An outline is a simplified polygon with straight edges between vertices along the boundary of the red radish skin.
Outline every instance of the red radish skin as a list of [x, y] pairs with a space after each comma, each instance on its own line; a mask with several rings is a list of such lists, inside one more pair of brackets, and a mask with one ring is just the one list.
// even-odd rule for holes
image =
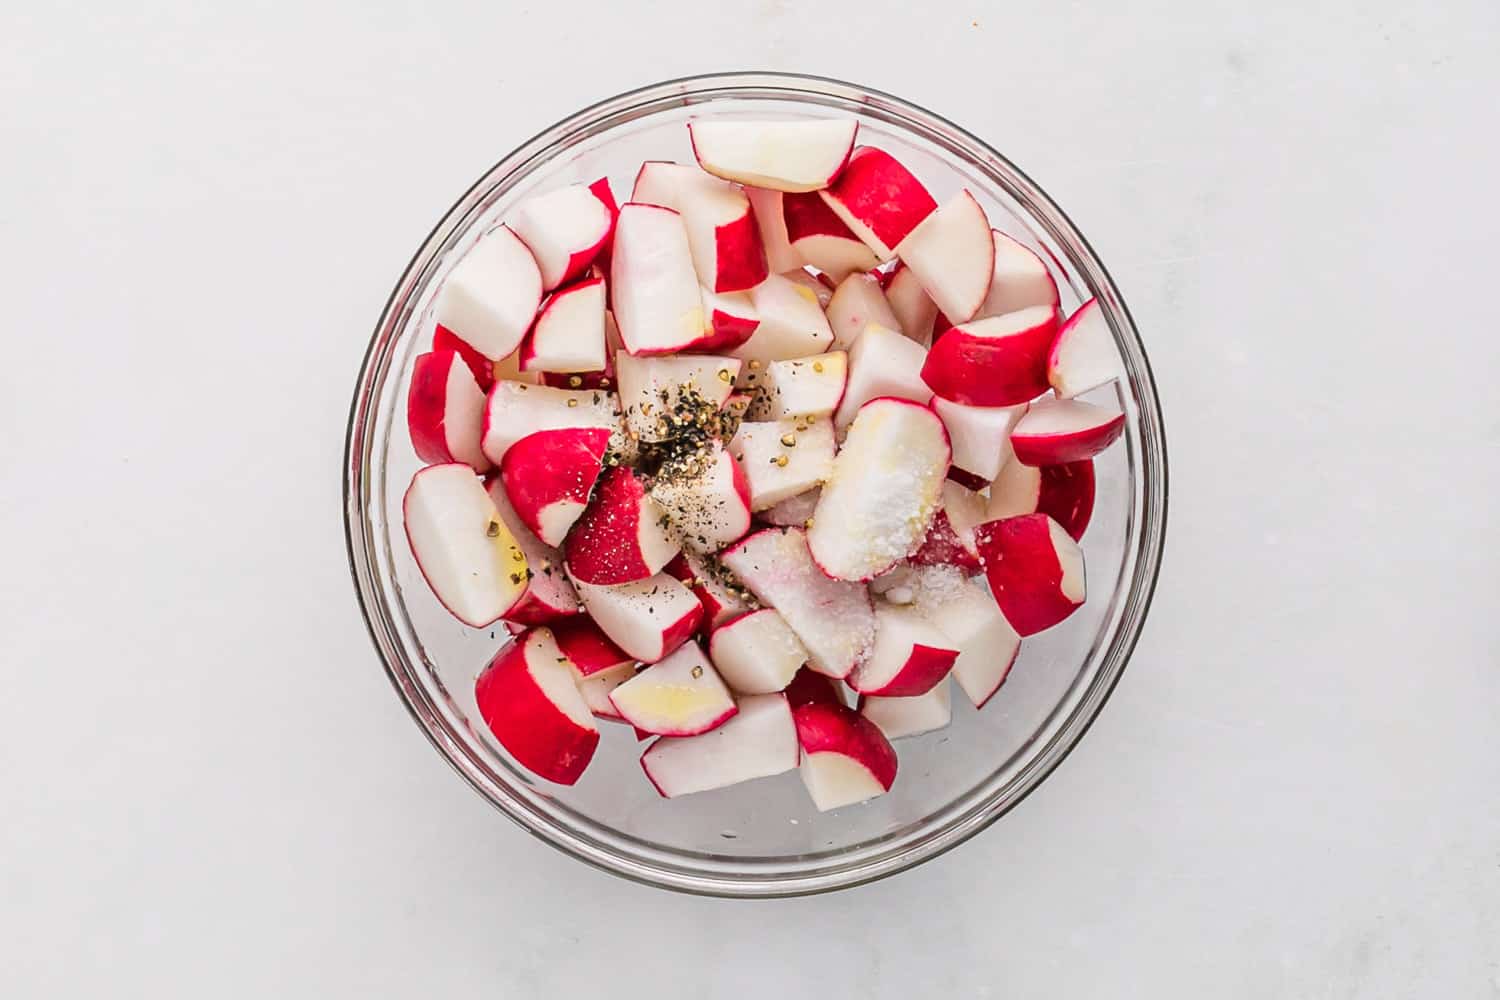
[[935, 516], [931, 527], [921, 547], [909, 559], [915, 565], [949, 565], [957, 567], [968, 573], [978, 573], [982, 569], [977, 555], [966, 548], [953, 528], [945, 511], [939, 511]]
[[[808, 704], [792, 710], [803, 755], [803, 768], [808, 767], [809, 759], [820, 754], [833, 754], [847, 758], [864, 769], [881, 791], [888, 791], [895, 781], [898, 769], [898, 759], [889, 741], [876, 725], [849, 707], [821, 704]], [[854, 803], [846, 799], [830, 802], [819, 802], [814, 800], [820, 811]], [[870, 794], [880, 794], [871, 788]]]
[[931, 347], [922, 369], [922, 378], [937, 395], [954, 402], [985, 407], [1009, 406], [1029, 402], [1049, 389], [1046, 377], [1047, 356], [1057, 332], [1057, 311], [1044, 307], [1034, 307], [1020, 312], [958, 325], [944, 332]]
[[611, 431], [603, 428], [565, 428], [537, 432], [522, 439], [508, 449], [501, 463], [500, 475], [507, 497], [524, 524], [546, 544], [554, 547], [561, 544], [569, 529], [583, 511], [602, 468]]
[[692, 349], [707, 352], [729, 351], [748, 341], [759, 326], [759, 319], [748, 295], [740, 294], [724, 295], [716, 293], [706, 293], [704, 298], [707, 334], [700, 342], [692, 345]]
[[984, 490], [989, 484], [983, 477], [972, 474], [956, 466], [950, 466], [948, 473], [948, 479], [972, 491]]
[[757, 224], [747, 201], [745, 214], [729, 224], [715, 228], [716, 259], [720, 262], [715, 275], [716, 280], [713, 291], [721, 293], [745, 290], [765, 280], [769, 273], [769, 267]]
[[849, 675], [848, 685], [860, 694], [884, 697], [913, 697], [925, 694], [946, 678], [960, 651], [950, 646], [940, 631], [924, 619], [916, 610], [906, 607], [882, 605], [876, 609], [876, 637], [870, 656]]
[[665, 572], [687, 585], [698, 599], [703, 609], [703, 628], [711, 629], [749, 610], [749, 605], [717, 578], [707, 563], [690, 561], [687, 553], [677, 555], [664, 569]]
[[806, 705], [815, 704], [845, 707], [841, 682], [803, 666], [783, 691], [793, 709]]
[[435, 351], [416, 357], [407, 400], [408, 431], [415, 451], [424, 462], [431, 464], [464, 462], [483, 474], [490, 466], [479, 446], [484, 404], [481, 391], [463, 360], [455, 351]]
[[[557, 657], [557, 647], [547, 629], [535, 629], [523, 634], [494, 658], [475, 683], [475, 698], [482, 718], [496, 738], [519, 763], [537, 775], [558, 784], [574, 785], [591, 761], [599, 741], [599, 733], [573, 683], [565, 657]], [[554, 700], [564, 689], [578, 702], [571, 712]], [[587, 722], [575, 717], [580, 709]], [[557, 677], [549, 677], [547, 672], [560, 672]]]
[[856, 148], [836, 181], [827, 190], [818, 192], [839, 217], [884, 261], [895, 257], [894, 248], [937, 208], [936, 202], [921, 183], [901, 163], [888, 153], [875, 147], [862, 146]]
[[594, 498], [568, 534], [564, 548], [568, 571], [576, 580], [595, 585], [617, 585], [644, 579], [661, 570], [678, 549], [667, 537], [661, 523], [664, 513], [647, 492], [641, 479], [629, 468], [618, 466], [609, 469], [597, 482]]
[[1035, 634], [1062, 622], [1085, 602], [1083, 554], [1059, 524], [1043, 514], [1033, 514], [987, 522], [976, 528], [976, 540], [994, 599], [1015, 631], [1023, 637]]
[[610, 640], [589, 617], [581, 615], [553, 624], [551, 630], [562, 654], [568, 658], [581, 676], [586, 677], [614, 668], [633, 663], [633, 659]]
[[786, 194], [783, 200], [783, 212], [788, 240], [792, 249], [803, 262], [826, 273], [819, 275], [832, 287], [852, 272], [869, 270], [879, 262], [876, 256], [816, 192], [801, 194]]
[[610, 215], [609, 229], [594, 260], [593, 266], [600, 275], [607, 275], [610, 271], [610, 259], [616, 225], [619, 217], [619, 206], [607, 178], [602, 177], [588, 185], [589, 189], [605, 206]]
[[541, 274], [545, 291], [562, 286], [586, 273], [611, 235], [616, 212], [611, 195], [607, 203], [592, 186], [575, 184], [526, 198], [511, 211], [509, 226], [533, 254]]
[[1011, 438], [1016, 459], [1024, 464], [1037, 466], [1056, 465], [1088, 459], [1103, 451], [1123, 434], [1125, 417], [1121, 411], [1074, 400], [1049, 400], [1036, 403], [1017, 424]]
[[453, 332], [439, 324], [435, 326], [433, 340], [433, 352], [448, 350], [456, 351], [474, 375], [476, 382], [483, 391], [488, 392], [495, 380], [494, 363]]
[[1032, 513], [1046, 514], [1056, 520], [1074, 540], [1081, 540], [1090, 522], [1095, 500], [1095, 478], [1092, 460], [1086, 459], [1059, 465], [1034, 467], [1013, 460], [1004, 467], [992, 486], [986, 519], [992, 520]]

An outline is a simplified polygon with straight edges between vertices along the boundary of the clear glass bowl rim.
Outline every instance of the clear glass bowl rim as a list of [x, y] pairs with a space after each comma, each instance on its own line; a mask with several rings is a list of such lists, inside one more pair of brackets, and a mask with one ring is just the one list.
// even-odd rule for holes
[[[942, 854], [985, 829], [1036, 789], [1085, 735], [1118, 682], [1138, 640], [1156, 586], [1165, 538], [1168, 474], [1164, 424], [1151, 368], [1130, 313], [1108, 272], [1076, 226], [1032, 179], [989, 145], [949, 120], [885, 92], [835, 79], [801, 74], [748, 71], [698, 75], [668, 80], [630, 90], [580, 110], [537, 134], [497, 162], [446, 212], [415, 253], [387, 301], [364, 356], [351, 404], [343, 473], [345, 535], [351, 574], [364, 621], [390, 680], [408, 710], [443, 758], [481, 795], [535, 837], [592, 866], [644, 884], [699, 895], [758, 898], [812, 894], [856, 886], [900, 872]], [[541, 816], [477, 768], [436, 708], [401, 649], [380, 594], [369, 515], [369, 448], [378, 414], [372, 405], [412, 298], [454, 234], [481, 205], [486, 194], [540, 166], [573, 143], [668, 106], [729, 97], [797, 100], [875, 112], [983, 170], [1062, 246], [1107, 315], [1115, 333], [1137, 413], [1141, 450], [1141, 521], [1123, 613], [1084, 695], [1019, 777], [990, 793], [912, 842], [889, 851], [864, 850], [845, 861], [814, 870], [782, 875], [707, 875], [673, 866], [665, 857], [630, 855], [580, 835], [553, 816]]]

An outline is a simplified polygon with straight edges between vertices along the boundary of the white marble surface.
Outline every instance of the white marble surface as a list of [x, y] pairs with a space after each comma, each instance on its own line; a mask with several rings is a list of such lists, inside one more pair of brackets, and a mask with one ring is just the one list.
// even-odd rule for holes
[[[5, 594], [0, 606], [0, 977], [6, 997], [480, 996], [911, 997], [1500, 997], [1500, 584], [1496, 578], [1500, 341], [1495, 322], [1500, 8], [1492, 0], [1142, 4], [680, 3], [486, 3], [8, 5], [0, 19], [0, 253], [7, 362], [0, 369]], [[995, 143], [1060, 199], [1110, 264], [1147, 338], [1166, 410], [1174, 480], [1165, 574], [1137, 657], [1100, 722], [1052, 780], [989, 833], [916, 872], [829, 898], [749, 904], [668, 896], [590, 871], [512, 828], [451, 775], [405, 716], [375, 662], [349, 587], [340, 526], [339, 465], [348, 394], [366, 333], [407, 256], [452, 198], [512, 143], [595, 98], [663, 76], [741, 66], [813, 71], [865, 82], [937, 109]]]

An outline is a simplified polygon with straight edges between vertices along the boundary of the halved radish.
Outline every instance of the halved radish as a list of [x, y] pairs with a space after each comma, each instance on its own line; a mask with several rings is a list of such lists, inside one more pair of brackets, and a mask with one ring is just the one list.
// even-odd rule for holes
[[1039, 256], [1011, 237], [995, 229], [992, 233], [995, 260], [993, 277], [987, 294], [977, 313], [978, 317], [993, 317], [1035, 306], [1058, 307], [1060, 301], [1056, 284], [1046, 266]]
[[995, 600], [976, 582], [964, 581], [958, 590], [944, 590], [939, 599], [921, 601], [920, 609], [959, 652], [951, 671], [953, 677], [977, 709], [983, 707], [1005, 680], [1017, 657], [1021, 639], [997, 606]]
[[468, 464], [454, 463], [429, 466], [416, 472], [403, 498], [403, 522], [416, 565], [436, 597], [458, 620], [473, 627], [484, 627], [498, 620], [522, 599], [527, 589], [527, 563], [525, 555], [502, 520], [478, 476]]
[[591, 761], [600, 737], [592, 714], [576, 686], [571, 668], [547, 627], [529, 629], [499, 653], [484, 670], [475, 683], [475, 696], [480, 715], [496, 738], [523, 767], [548, 780], [565, 785], [574, 784]]
[[594, 187], [574, 184], [523, 200], [512, 212], [508, 224], [531, 252], [537, 263], [545, 290], [555, 288], [575, 279], [584, 273], [604, 246], [613, 229], [614, 213], [611, 196], [607, 203]]
[[435, 308], [436, 321], [493, 362], [513, 354], [519, 347], [540, 302], [543, 289], [541, 274], [530, 251], [511, 229], [503, 225], [483, 235], [449, 272], [440, 287]]
[[929, 404], [943, 421], [948, 432], [953, 452], [952, 465], [986, 484], [995, 479], [1012, 453], [1010, 435], [1015, 425], [1026, 412], [1029, 404], [995, 407], [971, 406], [935, 396]]
[[953, 322], [967, 321], [978, 312], [990, 287], [994, 269], [994, 244], [988, 220], [981, 206], [971, 193], [964, 190], [927, 217], [896, 248], [904, 264], [914, 272], [932, 301]]
[[926, 353], [921, 346], [897, 332], [877, 326], [870, 326], [858, 337], [849, 351], [849, 374], [845, 390], [835, 415], [834, 422], [840, 428], [847, 426], [862, 406], [873, 399], [881, 397], [897, 397], [925, 405], [933, 393], [921, 376]]
[[463, 358], [456, 351], [444, 350], [420, 355], [415, 359], [407, 403], [408, 428], [413, 446], [419, 458], [430, 464], [461, 462], [482, 473], [491, 467], [480, 446], [484, 405], [484, 396]]
[[783, 200], [783, 217], [791, 249], [804, 264], [811, 266], [828, 275], [835, 284], [842, 281], [849, 273], [867, 271], [878, 263], [876, 256], [828, 205], [818, 194], [787, 194]]
[[793, 709], [808, 704], [824, 704], [845, 707], [844, 684], [839, 680], [817, 672], [809, 667], [803, 667], [794, 676], [783, 692]]
[[738, 712], [717, 728], [695, 737], [663, 737], [656, 740], [641, 757], [643, 771], [661, 796], [668, 798], [729, 786], [748, 780], [782, 773], [797, 767], [799, 756], [797, 732], [787, 700], [782, 694], [748, 695], [738, 700]]
[[785, 418], [769, 422], [742, 421], [728, 447], [744, 474], [749, 491], [752, 511], [762, 510], [822, 484], [832, 472], [835, 452], [833, 426], [826, 418], [808, 420]]
[[834, 351], [805, 358], [773, 361], [766, 365], [757, 383], [758, 392], [747, 412], [747, 418], [756, 421], [778, 420], [790, 417], [828, 417], [837, 409], [844, 394], [848, 378], [848, 354], [843, 351]]
[[616, 585], [645, 579], [659, 572], [680, 549], [665, 528], [665, 513], [647, 491], [643, 482], [634, 471], [621, 465], [609, 468], [599, 479], [593, 499], [568, 533], [564, 547], [568, 572], [575, 581], [598, 585]]
[[721, 445], [714, 443], [698, 461], [665, 465], [653, 482], [650, 493], [668, 519], [668, 529], [678, 540], [683, 548], [701, 553], [712, 553], [746, 535], [751, 525], [751, 496], [746, 478], [735, 460]]
[[808, 704], [792, 710], [802, 754], [799, 771], [816, 809], [826, 811], [858, 803], [885, 793], [894, 783], [898, 766], [896, 755], [888, 740], [874, 723], [846, 707], [823, 704]]
[[601, 371], [607, 362], [604, 332], [605, 302], [605, 280], [596, 276], [557, 290], [545, 303], [522, 347], [519, 363], [521, 370], [569, 373]]
[[743, 589], [715, 559], [685, 551], [667, 565], [664, 571], [688, 586], [701, 603], [703, 610], [703, 627], [709, 630], [750, 610], [751, 606]]
[[502, 522], [511, 533], [526, 559], [529, 579], [524, 596], [504, 614], [506, 622], [522, 625], [550, 624], [560, 628], [560, 623], [582, 617], [582, 607], [576, 592], [564, 572], [562, 555], [557, 549], [541, 541], [529, 528], [512, 506], [500, 476], [493, 473], [485, 482], [486, 489]]
[[615, 393], [599, 390], [573, 390], [501, 380], [495, 383], [488, 396], [484, 413], [482, 445], [485, 456], [497, 466], [503, 462], [506, 451], [522, 438], [540, 431], [567, 428], [603, 428], [615, 433], [620, 424]]
[[669, 353], [687, 348], [704, 339], [705, 323], [701, 293], [685, 226], [681, 216], [670, 208], [629, 202], [620, 208], [612, 250], [610, 289], [612, 306], [625, 349], [634, 356]]
[[746, 342], [754, 334], [760, 323], [759, 314], [748, 292], [717, 293], [703, 287], [702, 292], [707, 334], [702, 340], [693, 346], [694, 350], [706, 352], [728, 351]]
[[1040, 513], [983, 523], [976, 530], [976, 538], [994, 599], [1019, 636], [1028, 636], [1058, 624], [1083, 605], [1086, 595], [1084, 558], [1077, 544], [1055, 520]]
[[687, 642], [658, 662], [650, 666], [611, 692], [610, 700], [624, 720], [646, 733], [672, 736], [693, 736], [709, 731], [733, 716], [737, 710], [733, 696], [697, 643]]
[[1100, 406], [1076, 400], [1047, 399], [1034, 404], [1013, 430], [1011, 439], [1016, 459], [1025, 464], [1038, 466], [1055, 465], [1088, 459], [1101, 452], [1121, 436], [1124, 429], [1124, 415], [1118, 408]]
[[867, 654], [874, 637], [874, 615], [865, 585], [830, 579], [813, 562], [804, 531], [794, 528], [773, 528], [756, 532], [724, 551], [720, 560], [761, 602], [777, 609], [808, 650], [809, 663], [816, 672], [839, 678], [846, 676]]
[[851, 155], [858, 123], [849, 119], [791, 120], [722, 120], [690, 120], [688, 127], [694, 154], [701, 168], [716, 176], [761, 188], [787, 192], [810, 191], [825, 187], [838, 175]]
[[610, 434], [606, 428], [566, 428], [536, 432], [523, 438], [507, 450], [501, 465], [500, 476], [511, 505], [524, 523], [546, 545], [555, 547], [561, 545], [569, 530], [583, 512], [602, 468]]
[[[481, 390], [487, 394], [497, 377], [495, 370], [497, 363], [492, 361], [450, 330], [440, 325], [435, 325], [432, 343], [432, 352], [437, 353], [449, 350], [456, 351], [474, 375], [475, 380]], [[516, 362], [518, 371], [519, 353], [513, 356]]]
[[904, 558], [921, 544], [935, 513], [951, 456], [944, 425], [930, 409], [910, 401], [884, 397], [865, 403], [854, 420], [822, 492], [806, 538], [816, 564], [833, 579], [868, 580]]
[[661, 161], [646, 161], [638, 173], [631, 201], [672, 208], [681, 214], [700, 283], [715, 292], [731, 292], [747, 289], [763, 280], [769, 272], [759, 230], [748, 199], [742, 189], [691, 166]]
[[780, 275], [772, 275], [748, 293], [760, 322], [750, 338], [729, 353], [748, 362], [742, 374], [747, 377], [769, 361], [810, 356], [828, 351], [834, 338], [816, 295], [801, 284]]
[[1058, 465], [1035, 467], [1011, 459], [992, 484], [983, 520], [993, 520], [1033, 513], [1042, 513], [1054, 518], [1074, 540], [1081, 540], [1091, 518], [1095, 495], [1095, 480], [1092, 460], [1087, 459]]
[[687, 640], [697, 628], [704, 611], [697, 598], [679, 581], [664, 572], [643, 580], [612, 586], [590, 585], [574, 580], [574, 585], [589, 615], [609, 639], [636, 660], [649, 663], [659, 661]]
[[1076, 396], [1114, 380], [1119, 372], [1118, 354], [1108, 321], [1096, 299], [1090, 299], [1077, 309], [1062, 326], [1050, 353], [1048, 363], [1048, 378], [1058, 397], [1066, 399]]
[[912, 697], [924, 694], [945, 679], [959, 653], [936, 627], [911, 608], [878, 604], [875, 611], [876, 627], [874, 643], [869, 657], [849, 675], [848, 682], [854, 690], [863, 694], [891, 697]]
[[709, 638], [709, 656], [726, 682], [737, 692], [752, 694], [770, 693], [783, 690], [808, 658], [808, 651], [778, 611], [768, 608], [749, 612], [714, 629]]
[[1032, 307], [1012, 314], [962, 324], [945, 331], [932, 345], [922, 369], [922, 377], [936, 394], [959, 403], [978, 406], [1008, 406], [1030, 401], [1048, 390], [1046, 375], [1047, 356], [1057, 330], [1057, 311], [1046, 307]]
[[825, 311], [834, 334], [835, 348], [848, 349], [868, 326], [874, 325], [901, 332], [900, 322], [884, 295], [878, 274], [867, 272], [849, 273], [838, 285]]
[[895, 247], [937, 208], [937, 204], [921, 183], [903, 165], [886, 151], [873, 147], [856, 147], [836, 182], [820, 195], [838, 217], [884, 262], [896, 256]]
[[913, 736], [947, 727], [951, 720], [951, 696], [949, 683], [941, 682], [922, 695], [909, 697], [861, 696], [859, 704], [860, 713], [879, 727], [888, 740]]

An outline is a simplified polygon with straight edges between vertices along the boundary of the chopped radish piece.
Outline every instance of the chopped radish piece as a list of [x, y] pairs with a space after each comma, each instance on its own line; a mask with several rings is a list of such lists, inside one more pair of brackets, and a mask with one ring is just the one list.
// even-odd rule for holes
[[635, 661], [606, 636], [592, 620], [583, 614], [549, 626], [563, 655], [567, 657], [580, 677], [589, 677], [623, 667], [634, 667]]
[[1024, 637], [1044, 630], [1070, 616], [1085, 601], [1085, 571], [1083, 555], [1076, 542], [1053, 519], [1040, 513], [983, 523], [976, 530], [976, 538], [995, 602], [1018, 634]]
[[860, 713], [878, 726], [887, 739], [895, 739], [917, 735], [946, 727], [951, 722], [951, 701], [950, 686], [946, 683], [939, 683], [923, 695], [908, 697], [891, 697], [865, 696], [860, 699]]
[[800, 269], [805, 264], [792, 248], [788, 238], [783, 208], [783, 192], [754, 187], [746, 187], [745, 193], [751, 204], [766, 253], [769, 270], [773, 273], [783, 273]]
[[762, 281], [769, 272], [760, 232], [747, 197], [741, 189], [691, 166], [650, 160], [642, 165], [630, 200], [669, 208], [681, 213], [699, 280], [704, 286], [718, 293], [745, 290]]
[[789, 418], [772, 422], [742, 422], [728, 449], [739, 463], [749, 488], [751, 508], [756, 511], [762, 510], [819, 485], [827, 479], [833, 469], [835, 449], [833, 426], [826, 418], [811, 420]]
[[699, 600], [703, 609], [703, 627], [712, 629], [751, 609], [743, 593], [716, 560], [685, 551], [665, 567], [665, 572], [687, 585]]
[[725, 551], [720, 559], [762, 603], [777, 609], [808, 650], [810, 666], [818, 672], [842, 679], [866, 656], [874, 637], [874, 617], [866, 587], [860, 584], [830, 579], [813, 562], [804, 531], [793, 528], [773, 528], [754, 533]]
[[773, 361], [766, 365], [758, 382], [758, 393], [747, 412], [747, 418], [757, 421], [778, 420], [790, 417], [828, 417], [836, 410], [844, 394], [848, 376], [848, 354], [842, 350], [804, 358]]
[[959, 652], [950, 673], [976, 708], [982, 708], [1006, 678], [1017, 656], [1021, 640], [989, 594], [976, 582], [964, 580], [956, 590], [944, 590], [938, 598], [921, 601], [921, 608], [928, 618]]
[[808, 651], [778, 611], [768, 608], [750, 612], [713, 630], [709, 640], [709, 656], [725, 680], [735, 691], [748, 694], [765, 694], [783, 690], [808, 658]]
[[942, 420], [948, 432], [953, 452], [952, 465], [986, 483], [994, 480], [1012, 453], [1010, 435], [1015, 425], [1026, 412], [1029, 404], [998, 407], [969, 406], [937, 396], [932, 399], [931, 406]]
[[756, 365], [775, 360], [804, 357], [828, 351], [834, 337], [815, 294], [804, 286], [780, 275], [772, 275], [749, 293], [760, 322], [754, 334], [744, 343], [729, 353], [750, 363], [744, 371], [745, 375], [758, 371]]
[[1027, 465], [1057, 465], [1091, 458], [1106, 448], [1123, 434], [1125, 415], [1117, 408], [1109, 408], [1075, 400], [1047, 399], [1034, 404], [1013, 430], [1011, 439], [1016, 459]]
[[779, 694], [743, 696], [738, 703], [739, 712], [717, 728], [695, 737], [664, 737], [656, 740], [642, 755], [641, 763], [646, 775], [661, 796], [668, 798], [719, 788], [791, 770], [797, 766], [799, 755], [797, 732], [786, 697]]
[[887, 301], [899, 322], [901, 331], [910, 339], [925, 347], [930, 343], [938, 308], [922, 287], [915, 273], [908, 266], [900, 265], [891, 274], [884, 290]]
[[495, 510], [495, 506], [472, 468], [462, 463], [427, 466], [414, 475], [403, 499], [403, 517], [406, 533], [416, 564], [435, 596], [451, 614], [466, 625], [483, 628], [499, 619], [522, 599], [527, 589], [527, 558]]
[[885, 397], [868, 402], [860, 410], [849, 431], [822, 492], [807, 538], [815, 563], [832, 578], [864, 581], [884, 571], [919, 547], [935, 514], [950, 458], [947, 436], [940, 420], [929, 409], [909, 401]]
[[1081, 540], [1091, 518], [1095, 495], [1093, 462], [1087, 459], [1058, 465], [1036, 467], [1025, 465], [1014, 459], [1005, 465], [991, 486], [989, 499], [983, 520], [994, 520], [1034, 513], [1046, 514], [1056, 520], [1074, 540]]
[[522, 766], [547, 780], [566, 785], [574, 784], [592, 759], [600, 737], [592, 714], [575, 684], [572, 670], [548, 629], [540, 627], [528, 630], [499, 653], [484, 670], [475, 683], [475, 696], [480, 714], [495, 737]]
[[542, 278], [532, 254], [512, 230], [502, 225], [481, 237], [448, 273], [439, 291], [435, 311], [437, 322], [493, 362], [515, 353], [532, 321], [542, 296]]
[[828, 275], [835, 284], [841, 281], [850, 273], [867, 271], [878, 263], [876, 256], [840, 218], [817, 193], [786, 195], [783, 200], [783, 217], [791, 248], [804, 264], [814, 267]]
[[539, 268], [544, 288], [550, 290], [575, 279], [584, 273], [604, 246], [613, 229], [615, 211], [612, 196], [607, 203], [594, 188], [574, 183], [563, 188], [525, 199], [513, 210], [509, 223], [510, 227], [531, 252]]
[[501, 465], [500, 476], [511, 505], [528, 529], [548, 546], [559, 547], [574, 523], [583, 512], [602, 467], [610, 433], [606, 428], [567, 428], [537, 432], [522, 439], [508, 449]]
[[720, 445], [714, 444], [702, 458], [684, 468], [665, 467], [651, 486], [651, 496], [666, 514], [669, 529], [679, 540], [683, 548], [702, 553], [711, 553], [742, 537], [749, 531], [751, 523], [751, 498], [747, 480], [733, 457]]
[[688, 126], [695, 157], [703, 169], [722, 178], [762, 188], [786, 192], [810, 191], [825, 187], [842, 171], [852, 151], [858, 123], [847, 119], [814, 120], [693, 120]]
[[844, 686], [839, 680], [817, 672], [808, 667], [802, 667], [783, 691], [792, 709], [808, 704], [823, 704], [844, 707], [846, 703], [844, 696]]
[[841, 428], [849, 424], [863, 405], [873, 399], [881, 397], [897, 397], [925, 405], [933, 393], [921, 376], [926, 353], [921, 346], [893, 330], [872, 325], [855, 342], [849, 352], [849, 375], [845, 391], [835, 415], [835, 425]]
[[821, 493], [821, 488], [815, 488], [786, 499], [772, 506], [761, 513], [761, 517], [766, 523], [777, 526], [786, 526], [805, 527], [807, 522], [812, 516]]
[[737, 710], [733, 696], [697, 643], [688, 642], [615, 689], [609, 698], [623, 719], [643, 732], [671, 736], [693, 736], [709, 731], [733, 716]]
[[992, 234], [995, 261], [993, 278], [986, 296], [977, 313], [977, 317], [990, 317], [1002, 315], [1035, 306], [1058, 307], [1060, 302], [1056, 283], [1040, 257], [1010, 236], [995, 230]]
[[857, 147], [836, 182], [820, 195], [839, 218], [884, 262], [896, 256], [895, 247], [937, 208], [936, 203], [921, 183], [898, 161], [888, 153], [875, 147]]
[[[497, 365], [451, 331], [440, 325], [435, 325], [432, 343], [432, 353], [438, 353], [450, 350], [457, 352], [474, 375], [475, 380], [481, 390], [487, 393], [498, 376], [495, 370]], [[513, 357], [517, 363], [517, 373], [519, 356], [518, 352]]]
[[834, 289], [830, 283], [821, 276], [816, 276], [804, 270], [799, 269], [782, 273], [782, 277], [805, 289], [816, 299], [820, 309], [826, 309], [831, 300]]
[[728, 351], [745, 343], [754, 334], [760, 323], [759, 314], [748, 292], [716, 293], [704, 288], [702, 292], [704, 312], [708, 330], [706, 337], [693, 346], [696, 351]]
[[1050, 383], [1060, 398], [1071, 398], [1112, 381], [1118, 376], [1119, 364], [1115, 343], [1108, 322], [1095, 298], [1085, 303], [1062, 325], [1049, 356], [1047, 375]]
[[613, 309], [625, 349], [632, 355], [668, 354], [691, 346], [704, 338], [705, 322], [701, 293], [682, 216], [668, 208], [629, 202], [621, 208], [613, 243], [610, 282]]
[[962, 324], [945, 331], [932, 345], [922, 369], [922, 377], [936, 394], [950, 400], [974, 406], [1007, 406], [1027, 402], [1047, 391], [1046, 358], [1057, 329], [1057, 311], [1044, 307], [1032, 307], [1012, 314]]
[[547, 300], [522, 348], [519, 364], [522, 371], [539, 371], [567, 373], [602, 371], [607, 362], [604, 333], [605, 301], [604, 278], [591, 278], [558, 290]]
[[488, 396], [484, 415], [482, 445], [486, 457], [499, 466], [503, 461], [506, 451], [522, 438], [539, 431], [569, 428], [604, 428], [613, 432], [620, 426], [616, 399], [613, 393], [596, 390], [568, 390], [503, 380], [495, 383]]
[[659, 572], [680, 549], [664, 528], [665, 513], [647, 492], [641, 479], [629, 468], [617, 465], [600, 476], [593, 499], [567, 535], [565, 549], [568, 572], [575, 581], [598, 585], [616, 585], [645, 579]]
[[869, 657], [848, 676], [849, 685], [859, 693], [886, 697], [913, 697], [927, 693], [947, 676], [959, 653], [939, 630], [911, 608], [885, 605], [875, 609], [876, 629], [874, 643]]
[[970, 192], [964, 190], [929, 216], [896, 247], [902, 261], [916, 274], [924, 289], [938, 308], [954, 322], [967, 321], [977, 313], [989, 290], [994, 268], [994, 243], [988, 220], [982, 208]]
[[876, 725], [847, 707], [810, 703], [792, 710], [802, 755], [799, 771], [816, 808], [822, 812], [858, 803], [886, 793], [895, 780], [898, 764], [894, 749]]
[[912, 564], [922, 566], [954, 566], [968, 572], [979, 572], [981, 568], [977, 554], [968, 548], [954, 529], [946, 511], [939, 510], [935, 516], [926, 536], [918, 550], [908, 558]]
[[419, 458], [430, 464], [461, 462], [480, 473], [491, 467], [480, 446], [484, 406], [484, 396], [463, 358], [456, 351], [446, 350], [419, 355], [415, 360], [407, 401], [408, 427], [413, 447]]
[[621, 585], [603, 586], [584, 584], [574, 580], [574, 585], [589, 615], [609, 639], [633, 658], [648, 663], [659, 661], [687, 640], [697, 628], [704, 610], [695, 595], [674, 578], [662, 572], [647, 579]]
[[736, 358], [713, 355], [682, 354], [673, 356], [639, 358], [620, 354], [616, 359], [620, 400], [627, 426], [645, 441], [661, 441], [683, 432], [685, 423], [690, 429], [707, 412], [719, 410], [734, 388], [734, 382], [742, 363]]
[[574, 678], [579, 692], [592, 714], [597, 718], [625, 722], [609, 697], [615, 689], [636, 675], [635, 663], [631, 662], [585, 676], [575, 671]]
[[901, 324], [881, 290], [879, 276], [866, 272], [851, 273], [839, 283], [826, 309], [826, 314], [833, 333], [835, 348], [848, 349], [868, 326], [875, 325], [891, 330], [901, 331]]
[[523, 626], [545, 624], [560, 628], [563, 621], [582, 620], [582, 607], [575, 590], [564, 573], [561, 553], [555, 548], [543, 543], [527, 526], [511, 505], [500, 476], [492, 474], [486, 481], [486, 489], [502, 522], [511, 533], [526, 559], [530, 578], [523, 598], [505, 613], [505, 621]]

